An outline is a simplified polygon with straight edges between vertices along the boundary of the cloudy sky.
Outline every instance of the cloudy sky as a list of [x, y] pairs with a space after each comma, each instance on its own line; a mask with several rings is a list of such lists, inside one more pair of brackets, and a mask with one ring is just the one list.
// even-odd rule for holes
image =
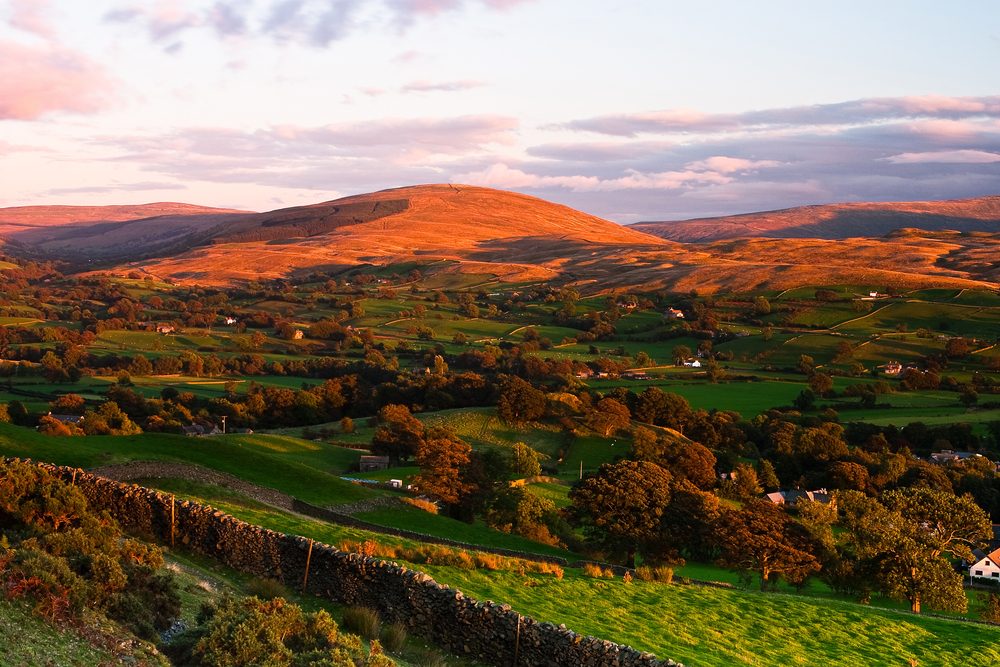
[[992, 0], [781, 1], [559, 0], [0, 0], [0, 206], [174, 201], [262, 210], [328, 200], [339, 196], [414, 183], [463, 182], [516, 190], [558, 201], [620, 222], [715, 215], [836, 201], [936, 199], [1000, 194], [1000, 4]]

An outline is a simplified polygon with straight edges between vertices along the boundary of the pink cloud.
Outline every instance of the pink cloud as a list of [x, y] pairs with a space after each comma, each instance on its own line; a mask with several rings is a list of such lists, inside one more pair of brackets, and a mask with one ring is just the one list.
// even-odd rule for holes
[[81, 54], [55, 46], [27, 46], [10, 42], [0, 42], [0, 119], [32, 120], [51, 112], [63, 111], [85, 113], [96, 111], [108, 102], [113, 84], [104, 69]]
[[903, 153], [884, 158], [885, 161], [895, 164], [915, 164], [934, 163], [957, 164], [987, 164], [1000, 162], [1000, 153], [978, 150], [964, 149], [962, 150], [952, 150]]
[[561, 127], [605, 134], [630, 137], [643, 133], [681, 133], [685, 132], [754, 131], [781, 129], [810, 128], [820, 126], [848, 126], [922, 118], [955, 120], [976, 117], [1000, 117], [1000, 96], [968, 97], [924, 96], [920, 97], [867, 98], [837, 103], [757, 110], [733, 114], [711, 114], [688, 110], [666, 110], [624, 114], [615, 114], [571, 121]]
[[770, 160], [753, 160], [724, 156], [715, 156], [686, 164], [685, 168], [698, 171], [710, 171], [725, 174], [750, 171], [756, 169], [779, 166], [781, 162]]
[[580, 192], [601, 192], [627, 190], [648, 190], [667, 189], [674, 190], [696, 185], [725, 184], [733, 181], [728, 176], [713, 172], [686, 170], [645, 173], [630, 169], [623, 177], [604, 179], [593, 176], [578, 175], [556, 176], [532, 174], [503, 164], [495, 164], [482, 170], [458, 175], [452, 180], [472, 184], [505, 189], [528, 188], [560, 188]]
[[9, 24], [14, 28], [46, 38], [53, 37], [54, 31], [46, 15], [49, 8], [49, 0], [10, 0], [10, 15]]

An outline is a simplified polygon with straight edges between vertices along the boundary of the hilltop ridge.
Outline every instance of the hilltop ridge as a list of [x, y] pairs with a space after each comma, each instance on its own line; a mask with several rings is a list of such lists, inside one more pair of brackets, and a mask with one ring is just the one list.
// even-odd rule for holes
[[900, 228], [912, 228], [930, 231], [953, 230], [963, 232], [1000, 232], [1000, 195], [967, 199], [934, 201], [842, 203], [805, 206], [735, 215], [674, 221], [659, 221], [641, 222], [630, 226], [634, 229], [678, 242], [708, 242], [729, 239], [762, 237], [835, 239], [882, 236]]

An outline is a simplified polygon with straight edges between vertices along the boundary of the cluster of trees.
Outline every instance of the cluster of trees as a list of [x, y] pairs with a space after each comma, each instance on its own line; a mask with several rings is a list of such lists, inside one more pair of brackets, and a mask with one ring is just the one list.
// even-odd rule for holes
[[[971, 551], [993, 537], [989, 519], [972, 498], [923, 487], [896, 489], [875, 497], [855, 491], [841, 492], [831, 506], [804, 499], [795, 506], [797, 517], [765, 499], [749, 498], [737, 509], [720, 505], [719, 498], [655, 462], [626, 460], [602, 467], [571, 490], [572, 516], [586, 532], [591, 545], [609, 555], [622, 557], [632, 567], [638, 554], [647, 562], [676, 562], [685, 556], [702, 560], [714, 560], [727, 567], [758, 576], [763, 590], [774, 586], [780, 579], [797, 586], [816, 574], [835, 589], [867, 598], [874, 591], [908, 602], [916, 613], [924, 606], [964, 612], [967, 606], [961, 575], [952, 566], [951, 559], [973, 560]], [[834, 536], [833, 525], [841, 528], [839, 539]]]
[[420, 470], [413, 483], [420, 493], [442, 504], [452, 516], [469, 521], [481, 516], [488, 525], [503, 531], [516, 533], [544, 543], [558, 545], [577, 544], [574, 536], [552, 501], [540, 498], [518, 486], [511, 486], [511, 480], [533, 477], [541, 473], [540, 455], [524, 443], [516, 443], [509, 453], [491, 449], [473, 451], [469, 444], [448, 429], [437, 427], [428, 428], [401, 405], [387, 405], [379, 411], [378, 426], [373, 437], [371, 448], [373, 453], [388, 456], [398, 463], [414, 459]]

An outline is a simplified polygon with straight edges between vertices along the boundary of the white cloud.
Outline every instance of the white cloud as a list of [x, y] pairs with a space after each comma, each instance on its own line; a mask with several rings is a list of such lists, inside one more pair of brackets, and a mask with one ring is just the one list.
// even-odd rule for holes
[[894, 164], [918, 164], [933, 163], [956, 164], [986, 164], [1000, 162], [1000, 153], [968, 149], [950, 150], [919, 152], [911, 152], [903, 153], [884, 158], [884, 160]]

